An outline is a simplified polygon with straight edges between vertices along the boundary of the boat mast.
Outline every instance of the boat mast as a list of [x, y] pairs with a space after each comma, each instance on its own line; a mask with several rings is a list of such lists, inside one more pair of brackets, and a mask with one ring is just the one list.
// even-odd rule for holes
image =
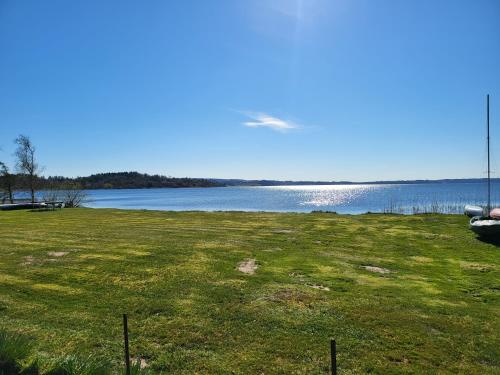
[[491, 210], [491, 191], [490, 170], [490, 133], [489, 112], [489, 94], [487, 94], [487, 143], [488, 163], [488, 203], [487, 205], [488, 217]]

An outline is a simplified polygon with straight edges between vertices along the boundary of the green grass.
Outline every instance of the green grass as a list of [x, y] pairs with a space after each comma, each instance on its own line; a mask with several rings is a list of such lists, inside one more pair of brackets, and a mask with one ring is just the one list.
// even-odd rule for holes
[[[500, 373], [500, 248], [477, 240], [467, 228], [467, 218], [460, 216], [431, 215], [411, 216], [381, 215], [347, 216], [328, 214], [224, 213], [132, 211], [118, 210], [67, 209], [53, 212], [12, 211], [0, 213], [0, 330], [32, 337], [39, 356], [50, 359], [68, 355], [90, 355], [108, 358], [120, 372], [123, 355], [121, 313], [129, 313], [131, 352], [134, 359], [143, 358], [152, 371], [179, 374], [327, 374], [329, 362], [329, 337], [337, 338], [340, 374], [376, 373], [483, 374]], [[245, 259], [255, 259], [259, 267], [254, 275], [242, 274], [236, 267]], [[362, 266], [382, 267], [392, 272], [383, 274], [369, 271]]]
[[17, 334], [0, 331], [0, 375], [8, 375], [20, 372], [24, 366], [23, 362], [27, 359], [30, 353], [31, 347], [30, 341], [26, 338]]

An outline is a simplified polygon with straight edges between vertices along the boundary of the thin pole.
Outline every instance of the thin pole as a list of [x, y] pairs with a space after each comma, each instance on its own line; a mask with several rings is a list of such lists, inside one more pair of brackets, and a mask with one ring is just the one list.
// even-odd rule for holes
[[491, 179], [490, 173], [491, 175], [490, 168], [490, 136], [489, 105], [489, 93], [487, 96], [487, 142], [488, 164], [488, 203], [487, 205], [488, 217], [491, 210], [491, 184], [490, 177]]
[[123, 313], [123, 321], [124, 339], [125, 359], [126, 371], [126, 375], [130, 375], [130, 360], [129, 351], [128, 330], [128, 326], [127, 315]]
[[337, 370], [336, 351], [336, 341], [333, 339], [331, 339], [331, 374], [333, 375], [337, 375]]

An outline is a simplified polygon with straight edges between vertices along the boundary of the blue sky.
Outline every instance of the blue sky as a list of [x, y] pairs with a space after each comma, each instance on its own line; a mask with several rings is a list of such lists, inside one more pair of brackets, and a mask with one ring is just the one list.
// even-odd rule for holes
[[235, 178], [354, 180], [484, 177], [486, 155], [485, 138], [485, 94], [491, 93], [493, 158], [496, 177], [500, 174], [500, 76], [500, 0], [461, 1], [457, 0], [389, 0], [187, 1], [30, 1], [0, 0], [0, 159], [12, 163], [13, 139], [20, 133], [29, 135], [38, 148], [38, 155], [46, 174], [74, 176], [99, 172], [133, 170], [177, 176]]

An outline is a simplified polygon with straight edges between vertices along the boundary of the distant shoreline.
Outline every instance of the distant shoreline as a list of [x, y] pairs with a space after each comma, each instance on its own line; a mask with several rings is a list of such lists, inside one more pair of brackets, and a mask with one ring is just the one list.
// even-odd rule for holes
[[[194, 188], [199, 189], [210, 188], [245, 187], [268, 187], [291, 186], [331, 186], [354, 185], [416, 185], [435, 184], [458, 183], [486, 183], [487, 180], [478, 178], [474, 179], [451, 179], [429, 180], [373, 181], [360, 182], [344, 181], [290, 181], [268, 180], [250, 180], [216, 179], [205, 178], [196, 180], [203, 180], [215, 183], [209, 186], [152, 186], [122, 187], [106, 187], [86, 188], [83, 190], [116, 190], [139, 189], [173, 189]], [[491, 179], [493, 183], [500, 183], [500, 178]]]
[[[162, 188], [198, 188], [221, 187], [242, 187], [303, 186], [307, 185], [314, 186], [337, 185], [399, 185], [424, 184], [469, 183], [486, 183], [486, 178], [439, 179], [435, 180], [426, 179], [408, 180], [387, 180], [355, 182], [351, 181], [311, 181], [273, 180], [264, 179], [260, 180], [250, 179], [193, 178], [189, 177], [175, 177], [159, 175], [151, 175], [134, 171], [132, 172], [118, 172], [100, 173], [82, 177], [47, 176], [39, 178], [39, 186], [41, 190], [48, 189], [66, 184], [73, 184], [84, 190], [139, 189]], [[19, 188], [29, 186], [25, 176], [18, 174], [17, 179]], [[492, 182], [500, 182], [500, 178], [495, 178]]]
[[[233, 179], [216, 179], [206, 178], [205, 180], [213, 181], [217, 183], [222, 184], [225, 186], [290, 186], [313, 185], [386, 185], [425, 184], [448, 183], [486, 183], [487, 179], [483, 178], [446, 179], [428, 180], [393, 180], [371, 181], [356, 182], [350, 181], [291, 181], [269, 180], [255, 180]], [[491, 182], [500, 182], [500, 178], [493, 178]]]

